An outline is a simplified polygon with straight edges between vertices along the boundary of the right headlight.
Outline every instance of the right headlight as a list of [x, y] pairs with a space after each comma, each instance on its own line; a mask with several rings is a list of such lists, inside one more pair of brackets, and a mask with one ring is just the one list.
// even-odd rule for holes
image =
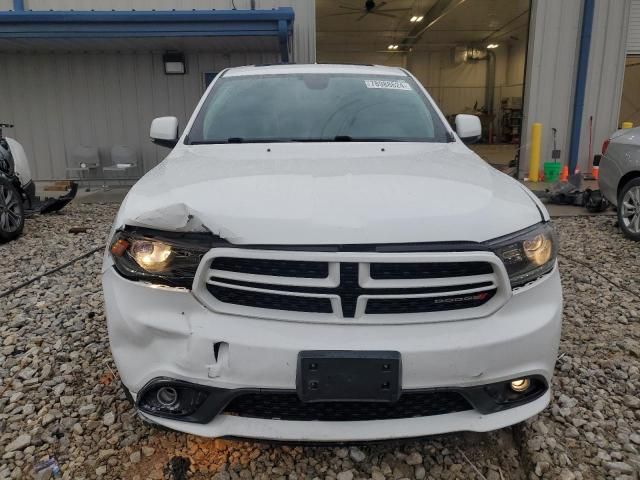
[[512, 288], [519, 287], [528, 283], [551, 271], [555, 265], [558, 247], [556, 235], [550, 223], [546, 222], [508, 236], [487, 242], [486, 245], [502, 260], [509, 275]]

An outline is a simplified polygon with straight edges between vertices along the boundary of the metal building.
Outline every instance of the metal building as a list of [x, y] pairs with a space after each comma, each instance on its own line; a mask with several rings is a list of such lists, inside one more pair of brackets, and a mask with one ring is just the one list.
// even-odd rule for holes
[[[557, 127], [559, 144], [564, 146], [560, 160], [566, 164], [572, 163], [583, 172], [589, 172], [592, 162], [589, 152], [598, 153], [604, 140], [617, 129], [624, 70], [630, 4], [630, 0], [534, 0], [532, 4], [526, 72], [524, 103], [524, 128], [525, 135], [521, 148], [520, 177], [524, 176], [528, 168], [529, 138], [530, 124], [540, 122], [546, 127]], [[550, 152], [552, 139], [549, 134], [543, 137], [541, 152]], [[581, 50], [583, 54], [583, 70], [579, 69]]]
[[[24, 146], [31, 160], [35, 180], [63, 179], [72, 164], [75, 150], [81, 146], [98, 147], [101, 165], [109, 165], [111, 147], [124, 144], [135, 150], [140, 168], [137, 174], [150, 170], [166, 156], [167, 150], [149, 143], [148, 131], [151, 120], [156, 116], [175, 115], [183, 126], [211, 78], [226, 67], [291, 61], [308, 63], [315, 60], [315, 16], [313, 0], [105, 0], [100, 2], [100, 11], [93, 11], [97, 3], [90, 0], [0, 0], [0, 90], [3, 100], [0, 109], [0, 121], [11, 122], [16, 126], [9, 134], [16, 137]], [[165, 64], [167, 52], [175, 52], [185, 68], [184, 74], [166, 74]]]
[[[65, 178], [75, 150], [82, 145], [97, 147], [102, 165], [110, 163], [110, 149], [117, 144], [134, 148], [143, 173], [159, 163], [167, 152], [148, 142], [148, 126], [154, 116], [176, 115], [183, 125], [207, 84], [219, 70], [229, 66], [286, 61], [314, 62], [316, 57], [316, 0], [101, 0], [99, 10], [93, 0], [0, 0], [0, 90], [3, 100], [0, 109], [0, 121], [9, 121], [17, 125], [12, 133], [25, 146], [34, 166], [34, 177], [39, 180]], [[618, 127], [626, 52], [640, 54], [640, 0], [532, 0], [530, 6], [523, 102], [524, 118], [520, 154], [520, 177], [527, 172], [530, 126], [534, 121], [558, 130], [558, 143], [563, 146], [560, 160], [588, 172], [592, 154], [598, 153], [602, 141]], [[432, 78], [434, 61], [414, 58], [404, 63], [421, 78]], [[475, 0], [415, 1], [441, 10], [449, 3], [463, 9]], [[541, 152], [551, 152], [551, 135], [544, 135]], [[177, 63], [183, 74], [172, 74], [164, 68]]]

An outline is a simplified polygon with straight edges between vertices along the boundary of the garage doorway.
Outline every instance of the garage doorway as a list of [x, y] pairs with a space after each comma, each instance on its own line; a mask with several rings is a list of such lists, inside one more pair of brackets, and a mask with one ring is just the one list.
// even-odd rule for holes
[[625, 66], [624, 81], [622, 93], [619, 123], [619, 127], [626, 123], [636, 126], [640, 126], [640, 55], [627, 55]]
[[469, 113], [479, 115], [483, 126], [482, 141], [471, 147], [491, 165], [513, 175], [517, 172], [518, 153], [522, 134], [522, 112], [530, 7], [529, 0], [316, 0], [317, 36], [317, 62], [322, 63], [342, 63], [375, 64], [407, 68], [422, 82], [449, 120], [453, 121], [456, 114]]

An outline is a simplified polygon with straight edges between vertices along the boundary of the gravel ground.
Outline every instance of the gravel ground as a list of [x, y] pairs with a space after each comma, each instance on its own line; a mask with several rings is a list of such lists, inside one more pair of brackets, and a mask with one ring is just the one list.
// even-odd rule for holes
[[[526, 424], [487, 434], [455, 434], [417, 441], [393, 442], [347, 447], [294, 447], [205, 439], [151, 428], [140, 423], [118, 387], [107, 339], [99, 277], [101, 252], [22, 288], [0, 300], [0, 478], [32, 478], [33, 465], [42, 459], [56, 458], [65, 479], [176, 479], [189, 478], [240, 479], [261, 478], [302, 479], [489, 479], [592, 479], [613, 478], [638, 480], [640, 469], [640, 318], [640, 246], [623, 238], [614, 225], [614, 217], [575, 217], [556, 220], [562, 243], [560, 262], [566, 302], [561, 354], [553, 384], [554, 399], [548, 409]], [[116, 207], [108, 205], [72, 205], [58, 215], [29, 219], [24, 235], [17, 241], [0, 247], [0, 293], [105, 242]], [[71, 226], [89, 227], [88, 233], [68, 234]]]

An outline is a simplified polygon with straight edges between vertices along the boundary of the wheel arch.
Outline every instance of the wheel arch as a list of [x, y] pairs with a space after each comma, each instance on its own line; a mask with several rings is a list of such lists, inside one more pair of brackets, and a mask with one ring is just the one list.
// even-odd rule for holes
[[618, 183], [617, 189], [617, 193], [616, 197], [618, 198], [619, 197], [622, 190], [626, 184], [630, 181], [635, 178], [640, 178], [640, 170], [636, 170], [628, 172], [626, 174], [621, 177]]

